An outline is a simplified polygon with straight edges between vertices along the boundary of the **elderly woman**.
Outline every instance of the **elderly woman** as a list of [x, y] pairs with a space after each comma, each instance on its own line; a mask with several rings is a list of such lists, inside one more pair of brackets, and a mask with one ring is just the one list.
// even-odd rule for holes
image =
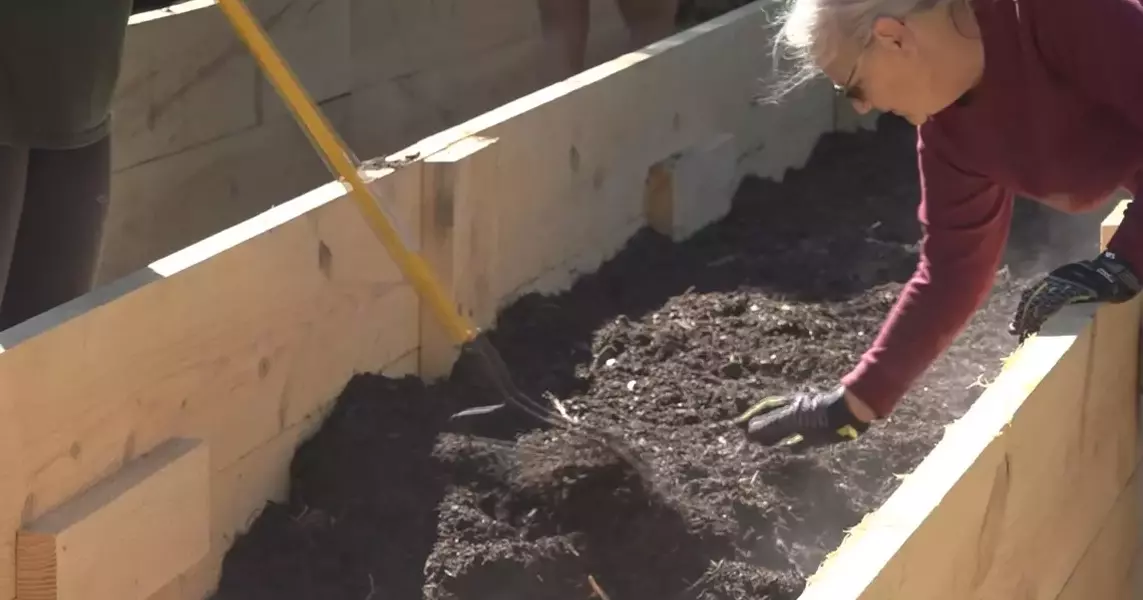
[[[873, 422], [889, 415], [909, 387], [950, 344], [989, 292], [1006, 240], [1016, 193], [1061, 210], [1074, 213], [1095, 209], [1120, 187], [1138, 196], [1143, 177], [1143, 0], [794, 0], [779, 35], [801, 67], [788, 83], [795, 85], [822, 71], [861, 113], [875, 109], [899, 115], [918, 127], [918, 160], [922, 194], [918, 214], [924, 233], [918, 266], [869, 350], [831, 392], [768, 398], [738, 417], [749, 438], [766, 445], [794, 441], [811, 446], [856, 439]], [[1060, 266], [1024, 292], [1009, 330], [1022, 341], [1065, 304], [1081, 302], [1122, 303], [1138, 294], [1143, 266], [1143, 211], [1132, 203], [1107, 250], [1090, 259]]]

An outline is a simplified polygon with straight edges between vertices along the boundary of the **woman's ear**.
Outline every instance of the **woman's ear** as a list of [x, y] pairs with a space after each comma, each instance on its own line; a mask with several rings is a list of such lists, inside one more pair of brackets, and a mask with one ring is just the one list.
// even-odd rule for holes
[[894, 17], [883, 16], [878, 18], [873, 22], [872, 32], [874, 40], [885, 47], [894, 47], [898, 49], [902, 48], [904, 39], [907, 33], [905, 25], [901, 20]]

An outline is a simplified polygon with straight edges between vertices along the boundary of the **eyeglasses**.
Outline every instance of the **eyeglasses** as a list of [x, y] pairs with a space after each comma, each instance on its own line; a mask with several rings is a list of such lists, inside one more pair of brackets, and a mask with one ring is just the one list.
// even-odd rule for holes
[[[873, 36], [871, 33], [868, 38], [861, 47], [861, 51], [857, 56], [844, 85], [833, 85], [836, 94], [840, 97], [846, 98], [852, 101], [864, 101], [864, 94], [860, 88], [860, 84], [854, 84], [858, 69], [866, 52], [873, 42]], [[897, 17], [887, 17], [896, 21], [902, 25], [905, 25], [905, 18]]]

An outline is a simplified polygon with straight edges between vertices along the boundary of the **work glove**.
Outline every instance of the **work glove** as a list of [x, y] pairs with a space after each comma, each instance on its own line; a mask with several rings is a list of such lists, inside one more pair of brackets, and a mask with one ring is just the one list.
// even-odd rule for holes
[[1014, 316], [1009, 325], [1009, 333], [1018, 336], [1021, 343], [1030, 335], [1038, 332], [1045, 321], [1066, 305], [1070, 304], [1100, 302], [1107, 303], [1120, 303], [1131, 299], [1140, 292], [1140, 282], [1127, 265], [1109, 251], [1104, 251], [1094, 259], [1075, 262], [1058, 267], [1042, 279], [1024, 290]]
[[801, 448], [819, 447], [854, 440], [868, 429], [869, 424], [858, 419], [850, 410], [844, 398], [844, 388], [839, 387], [831, 392], [820, 394], [797, 394], [767, 398], [754, 405], [734, 420], [737, 425], [744, 429], [748, 440], [768, 446], [780, 445]]

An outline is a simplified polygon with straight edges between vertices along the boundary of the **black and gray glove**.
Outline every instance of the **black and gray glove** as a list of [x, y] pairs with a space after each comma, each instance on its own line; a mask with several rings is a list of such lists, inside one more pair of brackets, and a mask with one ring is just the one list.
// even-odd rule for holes
[[1129, 267], [1109, 251], [1104, 251], [1094, 259], [1070, 263], [1057, 268], [1035, 284], [1025, 289], [1009, 327], [1010, 334], [1019, 336], [1019, 341], [1023, 342], [1027, 337], [1039, 331], [1045, 321], [1066, 305], [1070, 304], [1100, 302], [1109, 303], [1120, 303], [1132, 299], [1140, 292], [1140, 283]]
[[831, 392], [822, 394], [799, 394], [766, 398], [753, 406], [735, 419], [735, 423], [744, 429], [749, 440], [765, 445], [790, 445], [798, 448], [823, 446], [854, 440], [868, 429], [869, 424], [860, 420], [851, 411], [844, 399], [844, 388], [839, 387]]

